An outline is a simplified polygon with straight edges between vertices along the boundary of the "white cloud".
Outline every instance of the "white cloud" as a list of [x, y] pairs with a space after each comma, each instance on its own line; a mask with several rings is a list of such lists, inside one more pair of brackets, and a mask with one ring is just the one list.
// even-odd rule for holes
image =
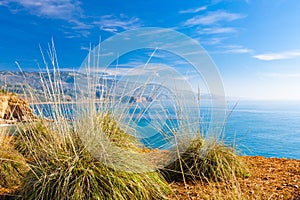
[[6, 6], [11, 12], [16, 13], [21, 11], [25, 11], [33, 15], [44, 18], [52, 19], [56, 19], [63, 20], [67, 22], [62, 28], [67, 38], [86, 37], [90, 36], [90, 31], [98, 26], [102, 30], [109, 32], [115, 32], [136, 28], [140, 26], [139, 19], [135, 17], [128, 17], [121, 13], [118, 17], [113, 15], [108, 15], [97, 17], [100, 20], [96, 22], [92, 20], [96, 18], [91, 18], [84, 15], [79, 0], [0, 0], [0, 6]]
[[206, 10], [207, 8], [207, 6], [203, 6], [201, 7], [195, 8], [184, 10], [179, 11], [180, 14], [193, 13], [195, 13]]
[[226, 37], [215, 37], [213, 38], [206, 39], [198, 38], [197, 37], [197, 42], [198, 40], [200, 44], [207, 45], [215, 45], [220, 44], [224, 39], [225, 41]]
[[253, 51], [252, 49], [246, 48], [240, 45], [229, 45], [225, 46], [222, 46], [222, 48], [227, 49], [221, 53], [224, 53], [239, 54], [248, 53], [252, 53]]
[[198, 33], [201, 34], [217, 34], [232, 33], [236, 32], [236, 29], [231, 27], [214, 27], [210, 28], [203, 28], [198, 30]]
[[[90, 35], [90, 31], [89, 30], [79, 29], [78, 30], [74, 29], [70, 31], [69, 30], [65, 30], [63, 31], [65, 35], [66, 38], [75, 38], [84, 37], [88, 37]], [[68, 27], [64, 27], [64, 29], [69, 29]]]
[[75, 15], [79, 15], [81, 12], [80, 4], [79, 1], [75, 0], [3, 0], [0, 5], [6, 6], [11, 9], [14, 9], [12, 8], [14, 4], [20, 5], [31, 14], [36, 15], [42, 17], [60, 19], [68, 20], [73, 18]]
[[270, 61], [275, 60], [277, 60], [289, 59], [296, 58], [300, 58], [300, 50], [292, 50], [294, 51], [290, 51], [275, 53], [273, 53], [259, 54], [252, 57], [259, 59], [260, 60]]
[[102, 26], [101, 25], [101, 30], [108, 32], [114, 33], [118, 32], [118, 29], [116, 28], [109, 28]]
[[249, 53], [253, 52], [253, 50], [246, 48], [236, 48], [238, 49], [233, 49], [225, 51], [225, 53], [232, 53], [236, 54]]
[[83, 17], [82, 11], [83, 12], [80, 6], [80, 2], [77, 0], [2, 0], [0, 6], [6, 6], [11, 12], [15, 14], [21, 11], [25, 11], [33, 15], [43, 18], [53, 19], [57, 19], [67, 21], [68, 24], [63, 26], [64, 32], [67, 38], [86, 37], [90, 34], [89, 29], [92, 29], [94, 26], [83, 21], [79, 19]]
[[77, 19], [73, 19], [68, 21], [73, 24], [73, 25], [72, 29], [77, 30], [88, 29], [92, 29], [94, 26], [90, 24], [80, 21], [76, 20]]
[[90, 47], [81, 46], [81, 48], [79, 49], [86, 51], [90, 51]]
[[246, 16], [241, 14], [235, 13], [231, 13], [223, 11], [217, 11], [215, 12], [211, 12], [205, 15], [198, 15], [193, 17], [189, 19], [182, 24], [185, 26], [189, 26], [206, 25], [210, 25], [215, 24], [222, 21], [232, 21], [240, 19], [245, 17]]
[[[88, 24], [90, 23], [80, 21], [76, 19], [71, 19], [73, 20], [69, 20], [68, 19], [69, 25], [64, 26], [64, 29], [66, 29], [70, 31], [64, 31], [64, 32], [67, 36], [67, 38], [71, 38], [82, 37], [88, 37], [90, 34], [90, 30], [94, 28], [94, 25]], [[71, 31], [69, 30], [71, 29]]]
[[99, 26], [100, 29], [109, 32], [117, 32], [120, 30], [127, 30], [140, 27], [140, 21], [138, 18], [134, 17], [129, 18], [129, 17], [126, 16], [121, 14], [119, 17], [113, 15], [109, 15], [101, 16], [100, 20], [98, 21], [93, 22], [93, 24]]

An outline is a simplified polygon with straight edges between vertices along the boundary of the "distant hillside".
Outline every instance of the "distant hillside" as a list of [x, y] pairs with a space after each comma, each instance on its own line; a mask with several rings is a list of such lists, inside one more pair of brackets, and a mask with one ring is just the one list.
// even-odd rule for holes
[[[33, 93], [34, 95], [38, 97], [39, 101], [47, 102], [44, 94], [46, 90], [45, 85], [49, 87], [53, 86], [54, 78], [54, 73], [52, 72], [49, 74], [45, 72], [16, 72], [0, 71], [0, 90], [5, 90], [13, 93], [17, 93], [21, 97], [25, 98], [25, 94]], [[57, 77], [55, 80], [59, 81], [61, 91], [64, 95], [64, 101], [73, 101], [80, 96], [86, 96], [88, 90], [87, 85], [87, 75], [76, 72], [63, 71], [56, 75]], [[120, 95], [124, 92], [124, 87], [128, 87], [128, 83], [122, 83], [118, 81], [110, 79], [99, 79], [101, 75], [100, 73], [98, 78], [98, 79], [92, 79], [97, 81], [91, 81], [94, 83], [95, 93], [96, 98], [111, 98], [111, 95], [108, 94], [112, 92], [112, 88], [114, 84], [119, 83], [117, 89], [113, 91], [114, 93], [114, 98], [120, 98]], [[130, 99], [130, 102], [137, 102], [148, 101], [152, 98], [147, 97], [133, 96], [127, 96], [122, 98], [123, 101]], [[30, 101], [28, 98], [30, 95], [25, 100]], [[79, 90], [78, 85], [81, 85]]]
[[[10, 92], [16, 93], [22, 96], [29, 91], [34, 93], [36, 95], [40, 97], [42, 101], [44, 95], [43, 94], [45, 90], [45, 85], [49, 85], [50, 81], [53, 82], [54, 78], [54, 73], [49, 74], [45, 72], [16, 72], [0, 71], [0, 89], [6, 90]], [[59, 78], [62, 90], [66, 97], [66, 99], [72, 100], [75, 96], [74, 88], [75, 79], [85, 79], [86, 77], [82, 74], [75, 72], [63, 72], [65, 71], [59, 73]]]
[[[104, 78], [106, 79], [99, 78], [103, 74], [99, 74], [98, 78], [94, 81], [95, 95], [98, 98], [112, 98], [111, 93], [113, 93], [113, 97], [117, 99], [121, 98], [120, 101], [129, 102], [147, 102], [152, 101], [159, 95], [159, 100], [177, 98], [165, 88], [155, 84], [144, 85], [140, 88], [133, 89], [137, 86], [133, 86], [130, 84], [136, 85], [136, 83], [125, 82]], [[32, 93], [38, 97], [39, 101], [48, 102], [45, 98], [46, 85], [49, 87], [53, 86], [54, 78], [54, 73], [52, 72], [49, 74], [45, 72], [16, 72], [0, 71], [0, 90], [6, 90], [13, 93], [17, 93], [21, 97], [25, 98], [24, 94]], [[88, 84], [87, 75], [72, 71], [63, 71], [56, 75], [56, 85], [58, 81], [59, 83], [61, 91], [64, 95], [63, 101], [73, 101], [81, 97], [87, 96]], [[130, 88], [136, 91], [131, 96], [123, 96], [125, 91]], [[201, 100], [210, 100], [212, 97], [208, 94], [201, 94]], [[26, 100], [30, 102], [30, 98], [27, 96]], [[113, 86], [117, 83], [116, 87]], [[189, 94], [196, 96], [195, 94]]]

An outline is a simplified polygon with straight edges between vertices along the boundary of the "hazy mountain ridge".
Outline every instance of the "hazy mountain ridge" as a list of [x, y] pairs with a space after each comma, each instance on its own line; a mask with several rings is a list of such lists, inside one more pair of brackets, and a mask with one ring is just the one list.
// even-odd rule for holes
[[55, 80], [59, 82], [60, 88], [64, 94], [66, 98], [71, 101], [75, 96], [75, 80], [86, 79], [85, 75], [76, 72], [64, 71], [55, 74], [54, 72], [46, 73], [48, 72], [18, 72], [0, 71], [0, 89], [6, 90], [10, 92], [16, 93], [22, 96], [25, 93], [32, 92], [36, 95], [42, 100], [44, 95], [46, 85], [50, 85], [49, 83]]
[[[94, 84], [95, 94], [95, 98], [112, 98], [111, 93], [115, 93], [113, 98], [120, 99], [124, 90], [124, 87], [128, 86], [128, 83], [118, 81], [110, 79], [103, 79], [98, 77], [102, 77], [101, 74], [94, 74], [97, 76], [88, 76], [84, 74], [78, 72], [70, 71], [62, 71], [58, 73], [50, 72], [51, 73], [43, 72], [18, 72], [0, 71], [0, 89], [15, 93], [25, 98], [25, 94], [32, 93], [37, 97], [39, 101], [47, 101], [44, 96], [47, 90], [45, 86], [50, 87], [54, 85], [53, 82], [59, 85], [60, 92], [64, 94], [64, 101], [71, 101], [80, 100], [80, 96], [88, 96], [88, 79], [92, 79], [89, 81]], [[130, 99], [130, 102], [148, 101], [152, 99], [150, 97], [128, 96], [124, 96], [121, 100]], [[119, 83], [117, 87], [113, 87], [118, 83]], [[53, 92], [56, 94], [58, 92]]]
[[[11, 92], [16, 93], [25, 98], [25, 94], [33, 93], [37, 97], [39, 101], [46, 102], [45, 93], [47, 91], [46, 86], [49, 87], [56, 85], [59, 89], [60, 93], [64, 94], [63, 101], [80, 101], [81, 97], [85, 98], [88, 94], [90, 89], [87, 83], [90, 82], [94, 86], [96, 98], [110, 98], [121, 99], [121, 101], [136, 102], [147, 102], [152, 101], [159, 92], [159, 99], [164, 99], [168, 100], [176, 98], [176, 95], [168, 92], [169, 91], [158, 85], [149, 83], [149, 85], [144, 85], [145, 83], [139, 88], [133, 89], [139, 85], [134, 82], [126, 82], [118, 80], [103, 78], [103, 74], [97, 74], [89, 75], [73, 71], [62, 71], [58, 73], [50, 72], [20, 72], [0, 71], [0, 88]], [[213, 96], [204, 93], [200, 95], [202, 100], [210, 100]], [[133, 94], [123, 96], [124, 91], [126, 94], [130, 88], [134, 90]], [[189, 94], [196, 97], [198, 94]], [[51, 93], [58, 94], [55, 91]]]

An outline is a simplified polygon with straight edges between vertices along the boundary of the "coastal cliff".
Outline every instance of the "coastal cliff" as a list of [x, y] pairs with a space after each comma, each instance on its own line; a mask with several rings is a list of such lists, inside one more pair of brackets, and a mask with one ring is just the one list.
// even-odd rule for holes
[[21, 99], [18, 95], [11, 93], [2, 92], [1, 94], [0, 92], [0, 124], [2, 123], [9, 124], [19, 122], [24, 122], [34, 120], [38, 118], [34, 115], [34, 114], [29, 105], [25, 100]]

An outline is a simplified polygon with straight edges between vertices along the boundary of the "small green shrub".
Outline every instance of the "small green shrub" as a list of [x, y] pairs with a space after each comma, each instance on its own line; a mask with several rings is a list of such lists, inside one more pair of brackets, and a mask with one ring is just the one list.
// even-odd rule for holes
[[224, 143], [215, 141], [205, 145], [206, 140], [199, 138], [195, 138], [192, 142], [188, 149], [184, 153], [180, 155], [180, 158], [171, 163], [162, 170], [168, 180], [174, 181], [175, 180], [181, 180], [185, 178], [193, 180], [220, 181], [225, 181], [230, 180], [236, 176], [246, 177], [249, 175], [246, 167], [241, 161], [237, 155], [234, 149], [225, 145]]
[[[45, 125], [30, 126], [33, 130], [27, 130], [22, 133], [27, 135], [19, 138], [25, 138], [23, 146], [25, 145], [25, 149], [30, 151], [29, 155], [31, 162], [31, 169], [27, 174], [23, 181], [22, 196], [25, 199], [163, 199], [170, 191], [169, 186], [161, 174], [155, 171], [142, 173], [130, 172], [119, 170], [107, 165], [94, 157], [91, 154], [86, 148], [77, 132], [72, 129], [75, 126], [68, 123], [60, 122], [56, 129], [49, 128]], [[104, 117], [98, 124], [106, 135], [114, 141], [111, 142], [123, 141], [122, 143], [118, 142], [119, 147], [126, 149], [135, 143], [131, 143], [128, 147], [128, 142], [133, 139], [120, 129], [115, 122], [108, 117]], [[134, 156], [131, 161], [135, 162]], [[61, 132], [63, 130], [68, 132]]]
[[21, 181], [23, 177], [23, 176], [28, 169], [26, 166], [25, 158], [24, 160], [23, 156], [14, 149], [13, 141], [13, 137], [0, 135], [0, 186], [5, 188], [9, 188], [16, 187], [20, 186]]
[[49, 128], [47, 128], [47, 126], [46, 122], [40, 121], [37, 122], [35, 122], [24, 124], [19, 124], [17, 130], [18, 133], [15, 136], [15, 149], [25, 157], [30, 159], [37, 155], [42, 156], [43, 150], [46, 145], [48, 145], [50, 140], [55, 139], [52, 137], [59, 136], [51, 134]]

